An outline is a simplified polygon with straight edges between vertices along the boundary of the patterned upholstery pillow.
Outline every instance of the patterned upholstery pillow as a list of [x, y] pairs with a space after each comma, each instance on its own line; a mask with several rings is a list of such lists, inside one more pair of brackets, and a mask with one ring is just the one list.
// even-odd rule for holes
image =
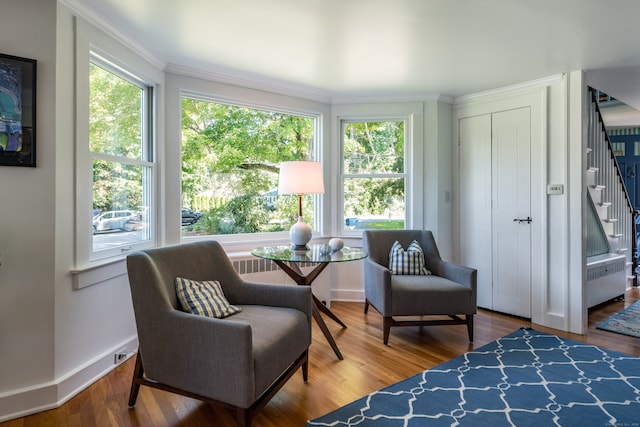
[[197, 281], [177, 277], [175, 283], [177, 296], [184, 311], [194, 314], [217, 318], [223, 318], [241, 311], [240, 307], [231, 305], [225, 297], [219, 282], [217, 281]]
[[430, 275], [431, 273], [425, 266], [424, 254], [419, 244], [416, 240], [413, 240], [406, 251], [398, 241], [395, 241], [391, 248], [389, 256], [390, 260], [390, 264], [389, 268], [392, 274], [397, 275]]

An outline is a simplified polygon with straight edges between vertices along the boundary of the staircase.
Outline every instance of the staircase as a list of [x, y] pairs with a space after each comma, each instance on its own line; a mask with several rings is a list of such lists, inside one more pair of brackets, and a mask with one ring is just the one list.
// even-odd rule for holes
[[587, 192], [587, 270], [586, 293], [587, 307], [592, 307], [624, 294], [630, 280], [635, 283], [634, 252], [635, 246], [634, 239], [635, 233], [633, 208], [629, 198], [614, 154], [612, 150], [596, 99], [596, 92], [590, 87], [587, 94], [590, 100], [587, 115], [587, 155], [588, 167], [586, 172]]

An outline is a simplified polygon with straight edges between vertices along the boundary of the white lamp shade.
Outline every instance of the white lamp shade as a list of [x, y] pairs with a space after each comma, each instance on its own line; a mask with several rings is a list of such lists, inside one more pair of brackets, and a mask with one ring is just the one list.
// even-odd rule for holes
[[289, 162], [284, 162], [280, 164], [280, 168], [278, 188], [279, 194], [319, 194], [324, 193], [324, 187], [322, 171], [320, 162], [310, 161], [293, 161]]

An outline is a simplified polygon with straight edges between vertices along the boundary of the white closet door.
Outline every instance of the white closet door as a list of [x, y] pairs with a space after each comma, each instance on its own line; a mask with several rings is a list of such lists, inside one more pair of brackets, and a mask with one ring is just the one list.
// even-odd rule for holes
[[531, 193], [530, 185], [531, 177], [531, 146], [530, 107], [492, 114], [492, 201], [493, 271], [493, 310], [531, 318]]
[[461, 119], [459, 123], [459, 135], [460, 151], [459, 162], [460, 180], [459, 184], [460, 204], [460, 255], [462, 264], [477, 269], [478, 299], [478, 306], [491, 309], [493, 305], [492, 278], [491, 266], [492, 262], [491, 196], [491, 114]]
[[478, 306], [524, 317], [531, 317], [531, 227], [526, 218], [531, 218], [530, 161], [531, 130], [529, 107], [461, 119], [459, 123], [460, 245], [461, 263], [478, 269]]

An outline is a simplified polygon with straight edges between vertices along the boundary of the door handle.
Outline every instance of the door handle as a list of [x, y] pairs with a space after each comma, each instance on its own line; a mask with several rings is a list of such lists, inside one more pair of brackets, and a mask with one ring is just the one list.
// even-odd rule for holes
[[530, 224], [532, 221], [532, 219], [529, 215], [526, 219], [516, 218], [512, 221], [520, 223], [527, 222], [525, 223]]

